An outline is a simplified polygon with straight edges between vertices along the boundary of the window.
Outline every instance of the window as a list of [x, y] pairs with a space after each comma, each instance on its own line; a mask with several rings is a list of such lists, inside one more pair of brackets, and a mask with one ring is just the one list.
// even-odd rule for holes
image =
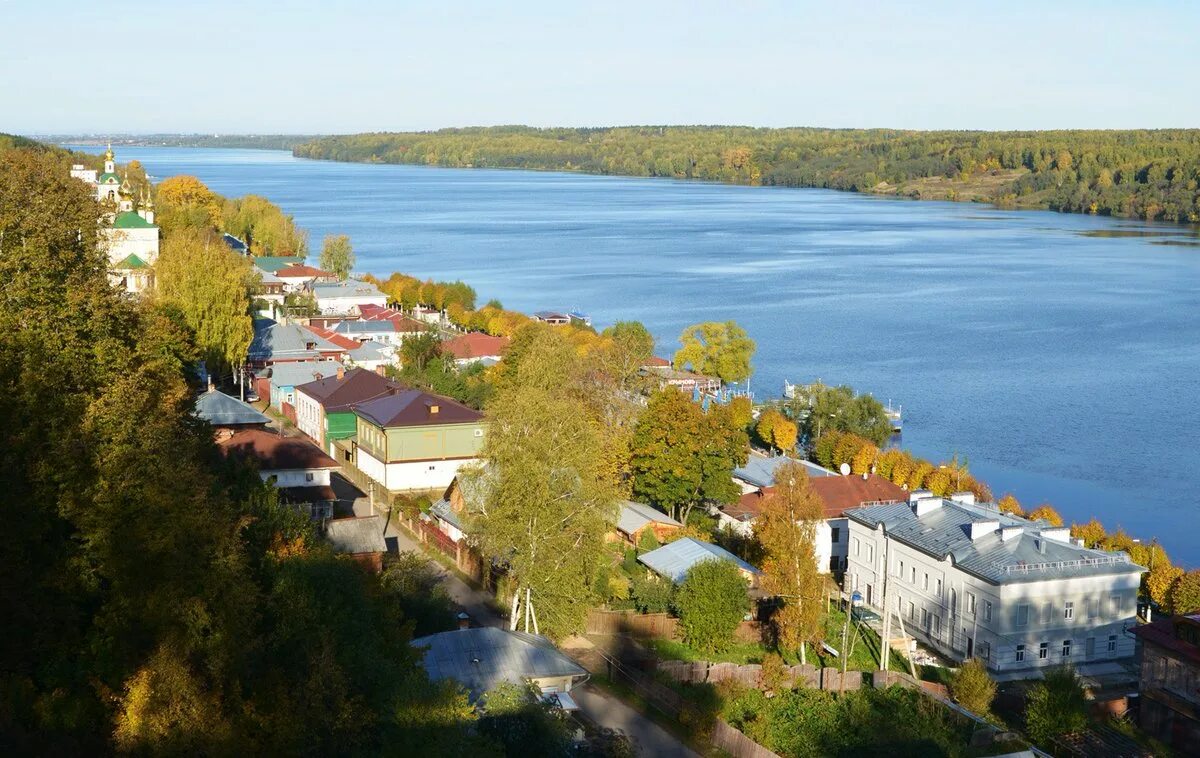
[[1065, 603], [1064, 612], [1064, 620], [1072, 620], [1074, 611], [1074, 603], [1070, 601]]
[[984, 660], [990, 660], [990, 642], [982, 641], [977, 645], [977, 657], [981, 658]]
[[925, 572], [923, 579], [923, 584], [922, 586], [923, 590], [928, 591], [930, 583], [929, 580], [929, 574]]
[[899, 560], [898, 565], [898, 569], [897, 576], [902, 579], [904, 575], [904, 560]]
[[928, 632], [930, 628], [930, 615], [928, 609], [922, 608], [922, 616], [921, 625], [924, 630]]
[[1117, 649], [1117, 635], [1109, 635], [1107, 643], [1107, 652], [1111, 653], [1115, 653]]
[[1054, 613], [1053, 608], [1053, 603], [1050, 601], [1045, 601], [1043, 608], [1043, 622], [1047, 624], [1051, 622]]
[[916, 584], [917, 576], [917, 571], [916, 567], [911, 567], [911, 575], [910, 582], [914, 585]]
[[1097, 597], [1089, 597], [1087, 600], [1087, 613], [1089, 619], [1095, 619], [1098, 615], [1098, 609], [1099, 603]]
[[936, 596], [940, 598], [942, 595], [942, 580], [939, 578], [936, 583]]
[[935, 636], [940, 636], [940, 616], [935, 614], [932, 616], [933, 624], [933, 632]]
[[1065, 658], [1069, 658], [1071, 654], [1071, 640], [1064, 640], [1062, 646], [1062, 656]]
[[861, 541], [857, 538], [852, 538], [853, 552], [857, 558], [860, 554]]
[[1043, 642], [1039, 644], [1039, 651], [1038, 655], [1039, 659], [1044, 660], [1048, 658], [1048, 642]]
[[874, 565], [874, 544], [867, 544], [867, 562]]
[[949, 609], [952, 616], [957, 613], [957, 594], [956, 590], [952, 589], [950, 591], [950, 598]]
[[831, 542], [835, 544], [840, 543], [841, 530], [840, 527], [831, 527]]
[[1122, 611], [1122, 597], [1119, 595], [1111, 595], [1110, 602], [1113, 614], [1119, 616]]
[[1019, 644], [1016, 646], [1015, 661], [1018, 662], [1023, 662], [1025, 659], [1025, 650], [1026, 646], [1023, 644]]
[[984, 622], [990, 622], [992, 619], [992, 612], [993, 606], [991, 601], [984, 601], [983, 618]]
[[974, 593], [966, 593], [967, 603], [967, 614], [974, 616], [976, 613], [977, 608], [976, 605], [976, 597]]
[[305, 480], [306, 482], [310, 482], [314, 481], [314, 474], [310, 472], [306, 472], [308, 473], [305, 473]]
[[915, 604], [911, 600], [908, 604], [908, 616], [910, 620], [915, 620]]

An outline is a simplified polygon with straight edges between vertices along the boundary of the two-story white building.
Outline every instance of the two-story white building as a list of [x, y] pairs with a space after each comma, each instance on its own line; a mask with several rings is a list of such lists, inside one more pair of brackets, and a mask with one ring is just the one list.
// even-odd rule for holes
[[1071, 538], [1068, 529], [1002, 514], [993, 504], [977, 504], [969, 493], [948, 500], [915, 490], [907, 502], [875, 504], [846, 511], [849, 533], [845, 590], [860, 593], [866, 605], [892, 611], [894, 637], [903, 632], [955, 662], [980, 657], [994, 673], [1017, 672], [1052, 665], [1085, 663], [1133, 656], [1135, 642], [1125, 631], [1135, 623], [1136, 601], [1143, 568], [1131, 562], [1126, 554], [1087, 549]]

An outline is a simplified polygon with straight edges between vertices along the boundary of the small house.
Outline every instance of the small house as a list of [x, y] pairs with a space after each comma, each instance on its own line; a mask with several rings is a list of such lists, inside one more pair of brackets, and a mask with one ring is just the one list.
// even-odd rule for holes
[[489, 335], [478, 332], [471, 332], [443, 342], [441, 346], [443, 354], [453, 357], [457, 365], [463, 366], [478, 362], [491, 365], [500, 361], [510, 342], [509, 338]]
[[357, 430], [357, 420], [352, 407], [393, 391], [406, 389], [399, 383], [388, 379], [380, 373], [362, 368], [347, 370], [339, 368], [333, 373], [294, 387], [296, 426], [324, 450], [331, 452], [331, 442], [354, 436]]
[[627, 500], [621, 502], [614, 537], [633, 546], [637, 545], [645, 533], [651, 532], [660, 543], [683, 526], [680, 522], [651, 506]]
[[331, 282], [336, 281], [336, 275], [302, 263], [295, 263], [274, 271], [273, 275], [283, 282], [287, 293], [301, 292], [315, 282]]
[[374, 516], [331, 519], [324, 524], [324, 537], [331, 545], [335, 553], [348, 556], [372, 573], [382, 572], [382, 556], [387, 550], [384, 532], [386, 523], [384, 517]]
[[271, 483], [279, 489], [281, 498], [316, 520], [331, 517], [337, 497], [331, 486], [331, 473], [339, 468], [337, 462], [305, 439], [298, 437], [285, 437], [273, 432], [253, 429], [238, 432], [217, 444], [224, 456], [254, 463], [262, 480]]
[[727, 561], [735, 565], [744, 578], [750, 582], [751, 587], [756, 587], [761, 571], [735, 555], [717, 545], [700, 541], [690, 537], [686, 537], [674, 541], [655, 550], [640, 555], [637, 560], [653, 572], [675, 584], [681, 584], [692, 567], [704, 561], [717, 560]]
[[207, 422], [213, 427], [215, 438], [218, 442], [227, 439], [237, 432], [250, 429], [265, 429], [270, 422], [269, 418], [245, 402], [211, 388], [198, 397], [195, 404], [194, 416]]
[[388, 297], [374, 285], [368, 282], [351, 279], [339, 282], [313, 282], [308, 286], [317, 302], [319, 312], [324, 315], [341, 315], [346, 316], [357, 314], [360, 306], [367, 305], [386, 306]]

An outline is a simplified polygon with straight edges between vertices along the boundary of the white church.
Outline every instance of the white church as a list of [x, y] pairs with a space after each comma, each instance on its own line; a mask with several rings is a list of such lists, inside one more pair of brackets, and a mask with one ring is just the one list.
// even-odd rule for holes
[[154, 223], [153, 201], [148, 194], [142, 196], [135, 211], [132, 194], [127, 181], [121, 181], [117, 174], [113, 151], [110, 146], [104, 156], [104, 170], [98, 177], [96, 171], [79, 164], [73, 165], [69, 175], [85, 182], [94, 188], [97, 201], [116, 208], [105, 216], [110, 222], [101, 229], [101, 244], [108, 254], [111, 282], [129, 292], [140, 293], [150, 289], [153, 282], [153, 267], [159, 255], [159, 228]]

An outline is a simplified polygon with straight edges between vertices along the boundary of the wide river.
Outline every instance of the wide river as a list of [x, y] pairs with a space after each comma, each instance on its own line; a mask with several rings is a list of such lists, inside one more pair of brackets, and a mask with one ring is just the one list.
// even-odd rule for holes
[[1194, 230], [1047, 212], [1013, 212], [966, 204], [906, 201], [819, 190], [781, 189], [550, 173], [353, 164], [300, 160], [285, 152], [217, 149], [123, 148], [117, 160], [139, 159], [155, 179], [187, 172], [224, 195], [262, 194], [280, 205], [311, 233], [314, 250], [326, 233], [349, 233], [362, 271], [467, 280], [481, 296], [523, 311], [571, 308], [589, 313], [600, 327], [618, 320], [639, 319], [654, 332], [662, 355], [671, 355], [681, 329], [698, 321], [735, 319], [758, 343], [752, 387], [759, 399], [780, 395], [784, 381], [846, 383], [904, 407], [903, 445], [936, 460], [958, 453], [999, 494], [1010, 490], [1028, 507], [1049, 500], [1070, 520], [1100, 519], [1145, 539], [1158, 537], [1178, 561], [1200, 566], [1200, 241]]

